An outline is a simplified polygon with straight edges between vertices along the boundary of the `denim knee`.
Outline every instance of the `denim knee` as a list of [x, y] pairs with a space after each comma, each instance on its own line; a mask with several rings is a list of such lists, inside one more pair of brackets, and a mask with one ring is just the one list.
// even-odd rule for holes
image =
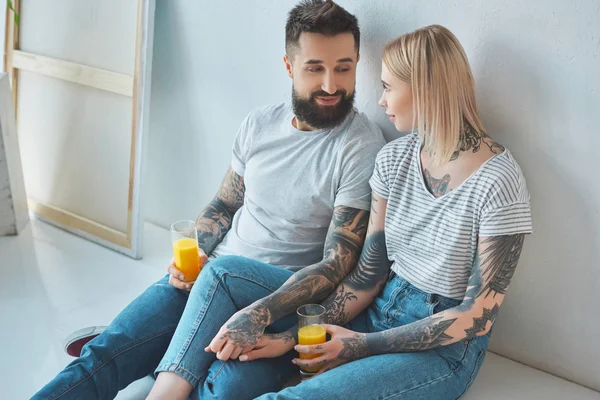
[[245, 269], [243, 265], [248, 262], [248, 259], [244, 257], [231, 255], [227, 255], [218, 257], [207, 264], [204, 269], [208, 269], [214, 276], [220, 277], [228, 273], [234, 273], [238, 271], [242, 271]]

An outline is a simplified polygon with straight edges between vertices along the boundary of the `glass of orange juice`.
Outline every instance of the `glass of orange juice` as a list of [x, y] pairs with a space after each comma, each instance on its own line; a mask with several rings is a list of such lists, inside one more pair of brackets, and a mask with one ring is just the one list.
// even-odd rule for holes
[[[311, 345], [326, 343], [326, 329], [321, 325], [324, 321], [325, 309], [322, 305], [314, 304], [309, 304], [301, 306], [297, 309], [298, 319], [298, 345]], [[321, 369], [321, 365], [316, 367], [301, 367], [300, 372], [303, 379], [309, 378]], [[312, 359], [320, 356], [322, 354], [309, 354], [299, 353], [300, 359]]]
[[191, 283], [195, 282], [201, 270], [201, 263], [197, 238], [197, 231], [195, 221], [182, 220], [172, 224], [170, 230], [175, 261], [175, 265], [179, 270], [183, 272], [186, 282]]

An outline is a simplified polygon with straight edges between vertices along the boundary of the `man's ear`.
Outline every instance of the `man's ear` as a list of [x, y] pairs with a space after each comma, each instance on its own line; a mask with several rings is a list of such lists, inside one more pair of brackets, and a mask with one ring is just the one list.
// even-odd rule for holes
[[292, 63], [287, 54], [285, 54], [283, 58], [283, 60], [285, 64], [287, 72], [288, 72], [288, 76], [293, 79], [293, 70]]

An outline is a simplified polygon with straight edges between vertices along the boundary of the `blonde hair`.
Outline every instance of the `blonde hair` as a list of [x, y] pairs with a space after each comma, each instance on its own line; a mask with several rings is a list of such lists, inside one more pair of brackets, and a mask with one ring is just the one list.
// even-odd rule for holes
[[485, 129], [479, 117], [476, 103], [474, 81], [468, 60], [463, 48], [455, 36], [445, 27], [438, 25], [431, 25], [401, 36], [388, 43], [384, 48], [383, 61], [389, 71], [401, 80], [411, 84], [416, 118], [413, 124], [424, 139], [424, 148], [429, 153], [434, 164], [439, 165], [448, 162], [456, 149], [465, 130], [472, 129], [479, 134], [484, 134]]

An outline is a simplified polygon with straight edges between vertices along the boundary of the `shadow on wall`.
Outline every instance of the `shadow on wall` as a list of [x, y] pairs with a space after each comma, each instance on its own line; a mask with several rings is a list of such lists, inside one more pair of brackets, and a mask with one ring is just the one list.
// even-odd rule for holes
[[[191, 84], [187, 79], [185, 71], [193, 60], [191, 52], [196, 50], [185, 40], [190, 37], [183, 30], [183, 25], [177, 12], [178, 6], [176, 2], [158, 1], [156, 5], [156, 20], [152, 87], [150, 131], [146, 167], [146, 203], [148, 209], [146, 215], [151, 216], [168, 216], [163, 220], [172, 221], [184, 218], [178, 210], [168, 207], [173, 201], [173, 197], [179, 196], [178, 202], [182, 209], [199, 209], [194, 203], [196, 182], [190, 182], [190, 187], [181, 188], [181, 180], [176, 177], [193, 175], [192, 171], [200, 171], [202, 160], [197, 150], [205, 147], [205, 141], [209, 136], [198, 134], [200, 127], [194, 125], [192, 117], [196, 111], [191, 106], [197, 103], [194, 98], [199, 94], [187, 89]], [[149, 218], [150, 222], [162, 224]], [[195, 218], [195, 214], [186, 218]]]
[[[491, 136], [508, 147], [518, 161], [526, 177], [531, 197], [534, 228], [534, 234], [527, 238], [521, 261], [496, 327], [490, 349], [503, 355], [579, 383], [598, 389], [598, 382], [592, 371], [599, 371], [598, 353], [590, 350], [596, 348], [597, 338], [594, 327], [584, 323], [592, 315], [596, 314], [600, 281], [597, 270], [600, 257], [598, 246], [599, 234], [593, 227], [599, 225], [598, 208], [584, 183], [579, 165], [586, 165], [585, 154], [579, 162], [573, 160], [581, 146], [571, 146], [579, 132], [569, 130], [573, 115], [591, 121], [592, 110], [580, 110], [565, 104], [565, 92], [542, 69], [546, 59], [539, 54], [519, 53], [508, 43], [490, 40], [478, 59], [478, 65], [474, 71], [477, 83], [480, 112]], [[575, 93], [587, 93], [586, 87], [567, 87]], [[569, 77], [572, 73], [565, 68], [556, 77]], [[582, 371], [584, 365], [590, 367], [585, 377]]]

